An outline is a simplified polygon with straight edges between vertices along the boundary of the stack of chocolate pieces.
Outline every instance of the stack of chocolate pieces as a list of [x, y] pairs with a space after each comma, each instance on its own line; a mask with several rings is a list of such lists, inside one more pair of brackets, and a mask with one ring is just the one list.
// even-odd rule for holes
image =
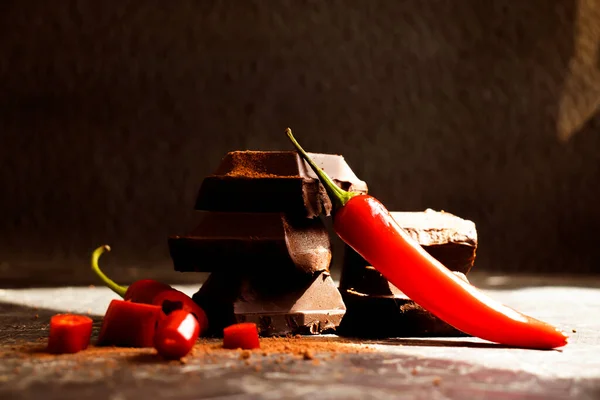
[[[338, 331], [342, 335], [361, 337], [451, 336], [459, 336], [463, 334], [423, 309], [388, 281], [359, 255], [346, 245], [340, 285], [340, 290], [347, 308], [347, 312]], [[424, 212], [391, 212], [392, 216], [401, 227], [430, 254], [450, 270], [458, 274], [464, 279], [473, 266], [477, 247], [477, 231], [474, 223], [445, 212], [437, 212], [429, 209]], [[400, 266], [403, 260], [397, 260]], [[402, 268], [411, 268], [410, 264]]]
[[[227, 154], [214, 174], [205, 178], [198, 193], [196, 205], [199, 223], [189, 234], [169, 237], [169, 247], [175, 270], [183, 272], [211, 272], [210, 276], [194, 296], [194, 300], [206, 311], [210, 322], [210, 333], [220, 335], [224, 327], [237, 322], [256, 322], [261, 336], [295, 334], [317, 334], [333, 330], [338, 327], [346, 311], [341, 295], [330, 276], [331, 248], [329, 235], [319, 216], [331, 214], [332, 204], [324, 189], [311, 169], [294, 151], [269, 152], [257, 151], [236, 151]], [[366, 193], [367, 185], [358, 179], [340, 155], [311, 154], [316, 163], [343, 189]]]

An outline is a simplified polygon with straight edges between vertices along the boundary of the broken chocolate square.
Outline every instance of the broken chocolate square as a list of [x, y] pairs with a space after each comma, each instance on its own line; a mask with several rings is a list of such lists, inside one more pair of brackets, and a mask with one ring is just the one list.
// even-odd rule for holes
[[[240, 212], [285, 212], [312, 218], [322, 214], [329, 215], [332, 207], [331, 202], [318, 178], [302, 158], [294, 151], [234, 151], [227, 154], [215, 172], [204, 179], [198, 194], [195, 209], [200, 210]], [[329, 154], [321, 154], [309, 153], [315, 162], [343, 189], [363, 193], [367, 193], [367, 185], [356, 177], [342, 156]]]
[[328, 272], [321, 272], [311, 276], [296, 277], [295, 279], [277, 279], [265, 280], [265, 275], [253, 275], [248, 277], [232, 276], [222, 272], [213, 272], [193, 298], [206, 311], [210, 322], [210, 334], [220, 336], [223, 328], [234, 323], [245, 322], [256, 322], [260, 336], [281, 336], [291, 334], [316, 334], [333, 331], [340, 323], [345, 312], [345, 307], [340, 294]]

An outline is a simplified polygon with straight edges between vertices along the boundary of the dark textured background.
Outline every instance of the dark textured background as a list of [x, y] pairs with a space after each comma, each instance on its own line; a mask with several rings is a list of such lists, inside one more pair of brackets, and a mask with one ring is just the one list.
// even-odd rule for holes
[[342, 153], [375, 195], [393, 210], [443, 209], [476, 221], [480, 237], [478, 270], [600, 272], [598, 244], [600, 165], [600, 5], [598, 1], [533, 0], [449, 1], [132, 1], [5, 1], [0, 6], [0, 282], [22, 282], [63, 280], [86, 276], [89, 251], [107, 241], [115, 248], [106, 269], [124, 279], [135, 278], [139, 267], [169, 270], [166, 236], [189, 228], [196, 189], [204, 176], [212, 171], [226, 151], [237, 149], [291, 149], [282, 132], [289, 125], [309, 151]]

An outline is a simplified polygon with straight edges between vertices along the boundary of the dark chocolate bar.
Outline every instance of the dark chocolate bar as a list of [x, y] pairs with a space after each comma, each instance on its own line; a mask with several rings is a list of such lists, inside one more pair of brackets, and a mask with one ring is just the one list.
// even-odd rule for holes
[[460, 218], [450, 213], [442, 211], [438, 212], [428, 208], [423, 212], [391, 212], [392, 216], [401, 227], [430, 254], [451, 270], [467, 274], [473, 266], [476, 255], [477, 243], [477, 232], [475, 224], [471, 221]]
[[[347, 312], [339, 329], [340, 334], [354, 336], [386, 337], [395, 336], [463, 336], [464, 334], [431, 314], [419, 306], [388, 281], [365, 260], [352, 249], [346, 245], [340, 285], [340, 290], [347, 308]], [[392, 216], [407, 233], [435, 258], [451, 270], [466, 276], [474, 264], [477, 245], [477, 233], [474, 223], [444, 212], [437, 212], [429, 209], [424, 212], [391, 212]]]
[[[329, 215], [332, 207], [331, 202], [318, 178], [302, 158], [294, 151], [234, 151], [227, 154], [214, 174], [205, 178], [199, 190], [195, 207], [198, 210], [242, 212], [280, 212], [297, 214], [312, 218], [321, 214]], [[363, 193], [367, 193], [367, 184], [356, 177], [342, 156], [338, 155], [309, 153], [315, 162], [343, 189]]]
[[215, 271], [241, 272], [246, 271], [267, 271], [284, 273], [296, 270], [308, 274], [328, 270], [331, 259], [331, 248], [328, 233], [320, 218], [311, 219], [278, 213], [242, 213], [198, 212], [200, 219], [198, 226], [187, 235], [170, 237], [168, 243], [175, 270], [183, 272], [194, 271], [210, 272]]
[[246, 322], [256, 322], [260, 336], [280, 336], [290, 334], [317, 334], [332, 331], [339, 325], [345, 312], [345, 307], [340, 294], [328, 272], [321, 272], [311, 276], [305, 276], [294, 279], [273, 279], [265, 281], [266, 275], [252, 275], [247, 277], [231, 276], [223, 272], [214, 272], [193, 297], [206, 312], [210, 323], [210, 334], [220, 336], [223, 328], [233, 323]]

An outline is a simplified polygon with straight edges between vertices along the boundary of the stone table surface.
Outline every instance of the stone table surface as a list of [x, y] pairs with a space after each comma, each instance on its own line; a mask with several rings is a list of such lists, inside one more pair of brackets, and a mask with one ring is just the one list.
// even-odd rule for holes
[[[310, 362], [294, 356], [268, 356], [246, 363], [235, 351], [218, 353], [208, 362], [201, 357], [189, 356], [186, 363], [161, 361], [148, 349], [126, 349], [103, 353], [95, 353], [54, 356], [41, 353], [48, 333], [48, 320], [54, 313], [68, 311], [92, 315], [95, 321], [95, 335], [108, 302], [117, 297], [107, 289], [98, 287], [73, 287], [18, 289], [0, 289], [0, 399], [62, 399], [81, 398], [122, 400], [139, 398], [166, 399], [277, 399], [281, 398], [302, 399], [545, 399], [600, 399], [600, 289], [593, 282], [587, 287], [558, 280], [541, 286], [537, 280], [523, 281], [536, 285], [523, 287], [509, 278], [496, 277], [484, 290], [493, 297], [514, 308], [557, 325], [572, 333], [570, 343], [561, 350], [541, 351], [506, 348], [474, 338], [402, 338], [356, 341], [357, 348], [369, 347], [372, 351], [340, 354], [333, 359], [326, 354], [314, 354], [318, 362]], [[197, 290], [197, 286], [178, 286], [189, 295]]]

